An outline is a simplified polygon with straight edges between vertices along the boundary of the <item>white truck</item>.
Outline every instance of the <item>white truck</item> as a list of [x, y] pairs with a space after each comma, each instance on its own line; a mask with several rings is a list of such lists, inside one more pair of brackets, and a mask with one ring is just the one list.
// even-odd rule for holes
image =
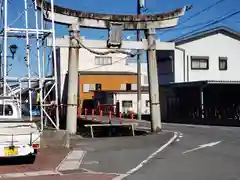
[[21, 156], [30, 156], [34, 160], [40, 147], [40, 138], [41, 132], [35, 123], [31, 121], [27, 121], [22, 119], [21, 112], [21, 106], [19, 100], [12, 97], [6, 97], [0, 96], [0, 158], [5, 158]]

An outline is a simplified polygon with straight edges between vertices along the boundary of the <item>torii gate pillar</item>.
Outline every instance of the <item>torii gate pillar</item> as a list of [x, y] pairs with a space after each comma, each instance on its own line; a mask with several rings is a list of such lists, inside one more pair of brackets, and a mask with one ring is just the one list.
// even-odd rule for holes
[[158, 71], [157, 68], [156, 48], [156, 33], [155, 29], [148, 29], [145, 33], [150, 47], [147, 51], [147, 59], [148, 69], [149, 89], [150, 107], [151, 113], [151, 117], [152, 121], [151, 126], [152, 132], [157, 132], [161, 131], [162, 127], [161, 126], [161, 117], [159, 93]]
[[80, 35], [80, 32], [79, 25], [74, 24], [69, 26], [69, 30], [70, 36], [69, 41], [70, 46], [69, 47], [69, 55], [68, 62], [69, 60], [68, 67], [68, 96], [67, 105], [68, 103], [67, 110], [67, 130], [69, 134], [74, 134], [76, 133], [77, 121], [77, 112], [78, 86], [78, 76], [79, 56], [79, 47], [78, 43], [76, 39], [79, 39]]

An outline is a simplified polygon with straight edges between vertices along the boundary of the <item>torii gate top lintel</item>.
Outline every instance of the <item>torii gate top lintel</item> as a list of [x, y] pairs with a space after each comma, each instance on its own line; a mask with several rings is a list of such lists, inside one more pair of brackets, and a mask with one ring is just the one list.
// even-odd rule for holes
[[[78, 24], [83, 27], [97, 28], [101, 28], [108, 29], [111, 23], [118, 23], [123, 25], [123, 29], [128, 30], [137, 30], [135, 29], [143, 30], [153, 28], [159, 29], [164, 28], [172, 27], [176, 25], [179, 17], [184, 15], [185, 11], [191, 9], [187, 6], [180, 8], [174, 10], [169, 12], [159, 14], [147, 15], [124, 15], [104, 14], [100, 13], [86, 12], [74, 10], [56, 5], [54, 5], [54, 20], [56, 23], [68, 25], [74, 24]], [[51, 12], [51, 3], [41, 0], [37, 0], [37, 5], [38, 9], [43, 10], [45, 15], [45, 20], [50, 20], [53, 18]]]

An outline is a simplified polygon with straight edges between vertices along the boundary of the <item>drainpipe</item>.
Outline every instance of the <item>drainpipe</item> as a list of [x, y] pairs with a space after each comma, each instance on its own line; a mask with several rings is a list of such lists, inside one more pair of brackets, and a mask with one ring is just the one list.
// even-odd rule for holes
[[200, 98], [201, 104], [201, 118], [204, 119], [205, 118], [204, 107], [204, 88], [209, 84], [205, 84], [201, 86], [200, 89], [200, 96], [201, 100]]
[[[185, 71], [185, 64], [186, 60], [185, 56], [186, 58], [186, 53], [185, 49], [181, 48], [176, 46], [175, 48], [183, 52], [183, 82], [186, 82], [185, 76], [186, 72]], [[188, 73], [188, 72], [187, 71], [187, 73]]]
[[189, 82], [189, 55], [187, 55], [187, 82]]

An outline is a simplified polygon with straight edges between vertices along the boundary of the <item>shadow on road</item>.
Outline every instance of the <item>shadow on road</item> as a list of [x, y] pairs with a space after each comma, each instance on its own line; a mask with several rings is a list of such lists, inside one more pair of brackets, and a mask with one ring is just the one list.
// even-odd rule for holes
[[4, 158], [0, 158], [0, 166], [13, 165], [17, 165], [30, 164], [34, 164], [35, 160], [35, 156], [32, 156], [28, 155], [30, 156], [14, 157]]
[[[132, 131], [131, 127], [121, 126], [116, 126], [112, 125], [114, 126], [108, 126], [94, 127], [94, 137], [113, 137], [128, 136], [132, 136]], [[90, 129], [89, 127], [85, 127], [84, 125], [89, 124], [99, 124], [99, 122], [95, 122], [87, 120], [82, 119], [78, 121], [78, 134], [82, 136], [83, 137], [91, 137]], [[135, 135], [138, 136], [143, 136], [148, 134], [147, 132], [143, 131], [135, 130]]]

